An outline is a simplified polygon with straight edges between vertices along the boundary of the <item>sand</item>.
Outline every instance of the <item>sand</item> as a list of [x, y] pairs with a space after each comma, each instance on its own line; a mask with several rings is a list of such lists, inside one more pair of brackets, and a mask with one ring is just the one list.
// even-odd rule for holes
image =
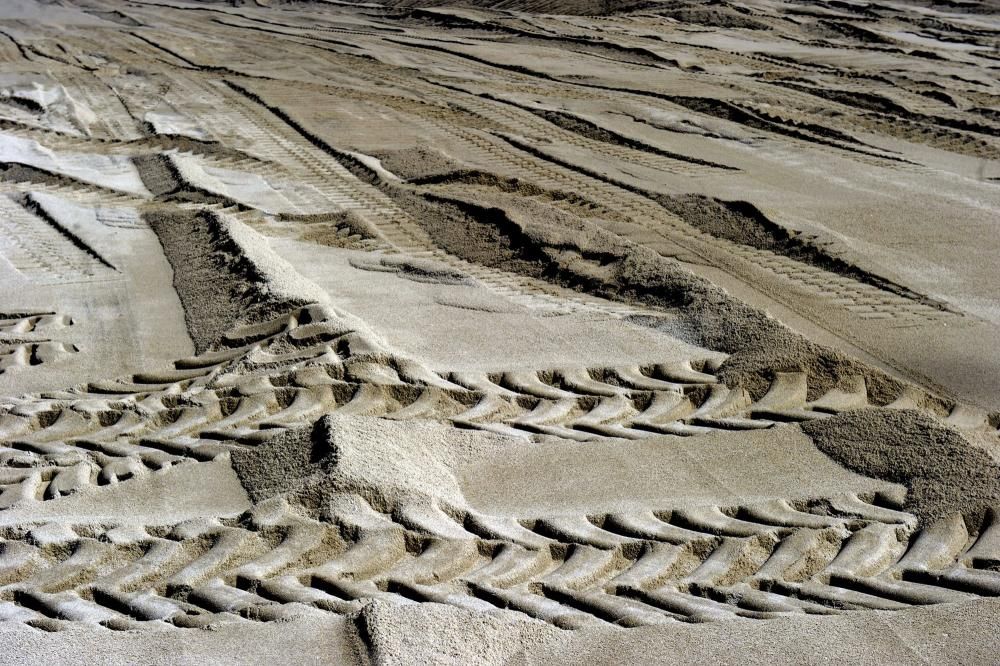
[[926, 414], [910, 410], [888, 411], [859, 410], [822, 421], [809, 422], [802, 427], [821, 451], [848, 468], [871, 477], [886, 479], [907, 485], [907, 507], [927, 522], [956, 513], [962, 513], [969, 524], [979, 524], [983, 519], [983, 514], [997, 505], [1000, 488], [1000, 470], [986, 452], [977, 449], [957, 431], [937, 422]]
[[1000, 93], [994, 73], [1000, 22], [995, 3], [695, 2], [388, 1], [383, 3], [23, 1], [0, 7], [0, 645], [8, 663], [834, 663], [990, 663], [996, 654], [1000, 585], [1000, 321], [996, 222], [1000, 208]]

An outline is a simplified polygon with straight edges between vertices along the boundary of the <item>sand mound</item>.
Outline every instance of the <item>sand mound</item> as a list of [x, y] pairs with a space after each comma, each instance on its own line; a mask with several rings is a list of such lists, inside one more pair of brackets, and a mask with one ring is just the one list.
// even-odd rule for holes
[[833, 256], [814, 240], [787, 229], [772, 221], [751, 203], [744, 201], [725, 201], [710, 197], [689, 194], [675, 196], [651, 195], [657, 202], [692, 226], [715, 236], [736, 243], [781, 254], [810, 265], [869, 284], [937, 308], [946, 308], [942, 303], [853, 265], [841, 258]]
[[465, 501], [453, 470], [458, 464], [480, 452], [509, 444], [509, 440], [486, 433], [458, 430], [432, 422], [401, 422], [369, 417], [352, 417], [333, 414], [320, 419], [313, 427], [291, 431], [261, 446], [232, 454], [233, 467], [252, 500], [257, 501], [281, 494], [316, 515], [322, 515], [335, 495], [359, 495], [380, 512], [392, 513], [407, 504], [441, 502], [454, 507], [463, 506]]
[[[410, 613], [390, 604], [375, 602], [365, 606], [356, 621], [359, 633], [375, 663], [390, 664], [413, 664], [419, 661], [413, 657], [418, 654], [420, 663], [455, 663], [510, 664], [524, 658], [524, 645], [542, 641], [560, 644], [562, 632], [556, 631], [542, 623], [527, 621], [502, 611], [489, 614], [472, 614], [456, 613], [455, 609], [442, 605], [428, 605], [425, 612]], [[468, 640], [470, 630], [478, 638], [474, 641]]]
[[533, 0], [452, 0], [390, 0], [381, 4], [391, 7], [462, 7], [517, 11], [532, 13], [595, 16], [611, 15], [640, 9], [657, 5], [646, 0], [548, 0], [541, 2]]
[[378, 158], [385, 169], [403, 179], [421, 179], [454, 171], [461, 166], [458, 162], [438, 151], [431, 148], [420, 146], [415, 147], [374, 153], [374, 157]]
[[986, 511], [1000, 504], [1000, 467], [983, 451], [974, 447], [958, 432], [921, 412], [909, 410], [877, 410], [871, 409], [845, 413], [832, 418], [803, 424], [803, 429], [822, 451], [843, 465], [861, 474], [904, 484], [908, 487], [907, 509], [921, 517], [926, 524], [959, 511], [971, 526], [981, 524]]

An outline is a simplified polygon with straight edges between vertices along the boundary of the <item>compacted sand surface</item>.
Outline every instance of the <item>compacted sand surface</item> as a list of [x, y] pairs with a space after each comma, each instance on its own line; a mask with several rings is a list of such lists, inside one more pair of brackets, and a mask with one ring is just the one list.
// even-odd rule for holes
[[1000, 9], [988, 2], [601, 1], [187, 2], [180, 0], [17, 0], [0, 6], [0, 641], [7, 663], [995, 663], [998, 646], [1000, 538]]

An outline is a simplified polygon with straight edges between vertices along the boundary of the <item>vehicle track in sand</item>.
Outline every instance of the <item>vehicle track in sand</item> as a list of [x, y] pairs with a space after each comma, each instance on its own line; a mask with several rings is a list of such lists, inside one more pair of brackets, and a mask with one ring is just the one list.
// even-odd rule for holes
[[[226, 622], [283, 620], [307, 612], [351, 613], [371, 598], [398, 604], [431, 601], [480, 612], [501, 609], [516, 611], [567, 629], [612, 625], [627, 627], [746, 618], [764, 620], [799, 613], [826, 615], [870, 610], [891, 611], [918, 605], [959, 602], [1000, 592], [993, 568], [1000, 559], [995, 515], [973, 536], [961, 519], [943, 521], [916, 531], [914, 517], [849, 495], [790, 503], [779, 501], [733, 507], [707, 506], [595, 515], [535, 517], [518, 520], [471, 513], [458, 516], [415, 508], [390, 516], [363, 505], [332, 517], [337, 527], [274, 511], [256, 510], [237, 520], [197, 520], [144, 528], [46, 523], [6, 531], [0, 562], [3, 618], [54, 631], [72, 623], [92, 623], [119, 630], [154, 628], [167, 623], [181, 628], [204, 627]], [[345, 544], [341, 530], [360, 525], [365, 536]]]

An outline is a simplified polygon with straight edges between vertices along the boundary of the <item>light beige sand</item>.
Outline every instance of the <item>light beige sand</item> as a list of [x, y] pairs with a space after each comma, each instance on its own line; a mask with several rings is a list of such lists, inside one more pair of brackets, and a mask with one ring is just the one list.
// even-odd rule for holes
[[996, 659], [1000, 567], [1000, 287], [996, 274], [1000, 204], [1000, 90], [995, 75], [1000, 19], [992, 3], [692, 2], [391, 1], [384, 4], [67, 0], [55, 4], [18, 1], [0, 7], [0, 645], [7, 663], [989, 663]]
[[795, 426], [743, 433], [739, 439], [723, 433], [691, 438], [665, 436], [638, 441], [620, 442], [607, 441], [584, 444], [561, 441], [546, 442], [544, 446], [527, 443], [495, 450], [486, 459], [466, 464], [463, 487], [471, 503], [493, 513], [527, 516], [548, 513], [634, 510], [659, 505], [685, 506], [712, 503], [734, 506], [776, 498], [794, 499], [843, 492], [866, 493], [886, 489], [888, 485], [850, 473], [819, 452]]

